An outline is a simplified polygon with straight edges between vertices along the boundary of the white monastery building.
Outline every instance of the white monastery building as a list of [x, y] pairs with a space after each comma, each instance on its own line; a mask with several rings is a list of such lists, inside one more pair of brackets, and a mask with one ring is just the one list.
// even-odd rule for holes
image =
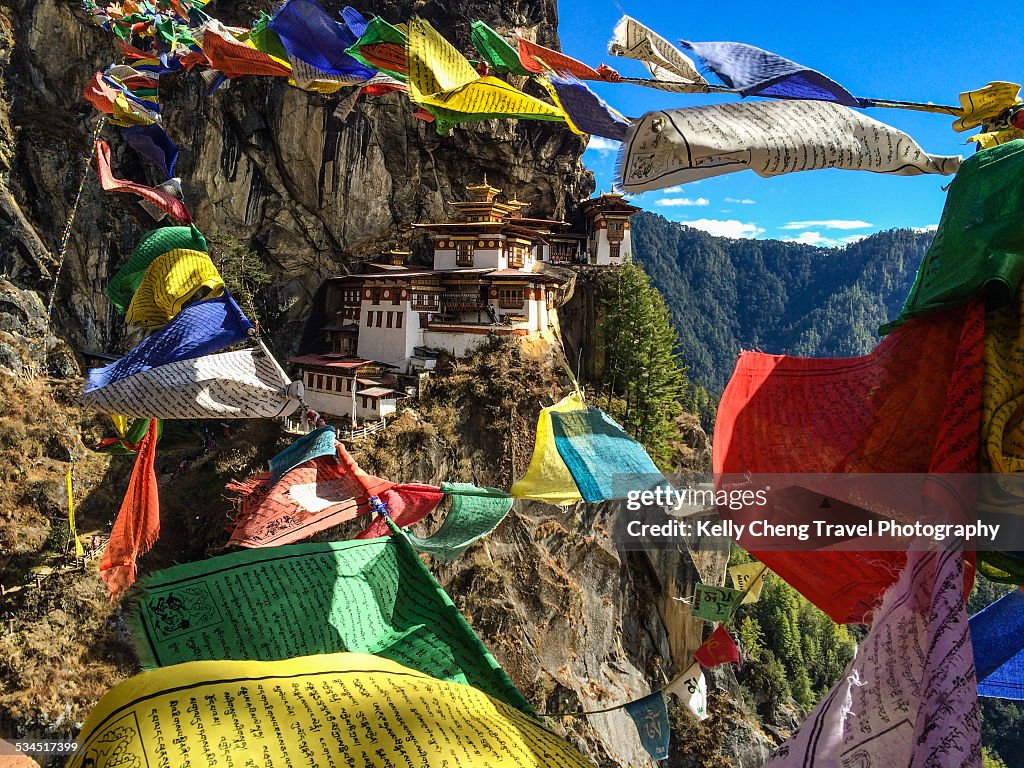
[[566, 280], [564, 270], [551, 270], [549, 266], [615, 266], [630, 258], [629, 218], [638, 209], [626, 203], [620, 195], [602, 195], [580, 204], [587, 223], [587, 234], [571, 233], [568, 222], [523, 216], [528, 204], [517, 200], [499, 201], [500, 190], [487, 184], [486, 176], [481, 184], [466, 186], [470, 200], [450, 202], [460, 215], [457, 221], [413, 225], [431, 235], [433, 250], [433, 268], [407, 265], [408, 251], [391, 250], [378, 262], [367, 266], [367, 273], [329, 278], [324, 306], [330, 321], [323, 329], [330, 341], [329, 352], [305, 355], [289, 360], [302, 368], [307, 404], [320, 412], [362, 421], [379, 420], [394, 412], [401, 394], [394, 387], [395, 374], [416, 374], [433, 368], [440, 353], [462, 356], [490, 335], [553, 341], [548, 313]]

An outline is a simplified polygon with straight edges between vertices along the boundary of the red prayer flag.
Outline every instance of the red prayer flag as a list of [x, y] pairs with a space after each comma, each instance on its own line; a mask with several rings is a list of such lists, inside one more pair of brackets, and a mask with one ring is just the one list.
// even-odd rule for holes
[[134, 194], [183, 223], [192, 223], [192, 217], [183, 202], [167, 192], [130, 181], [118, 179], [113, 176], [110, 167], [110, 147], [104, 140], [96, 140], [96, 158], [97, 170], [101, 187], [106, 192], [124, 192]]
[[739, 662], [739, 650], [724, 626], [720, 624], [711, 635], [694, 653], [694, 657], [704, 668], [711, 668], [726, 662]]
[[605, 67], [605, 77], [598, 71], [579, 61], [561, 53], [529, 41], [519, 35], [519, 56], [522, 66], [529, 71], [540, 75], [550, 70], [558, 74], [569, 73], [580, 79], [591, 80], [604, 80], [609, 79], [608, 71], [615, 72], [609, 67]]
[[99, 569], [112, 598], [135, 582], [137, 570], [137, 559], [151, 549], [158, 537], [160, 527], [158, 490], [154, 466], [157, 440], [157, 420], [150, 420], [146, 434], [139, 446], [136, 460], [125, 496], [112, 529]]
[[259, 75], [291, 77], [291, 69], [282, 65], [263, 52], [250, 47], [238, 41], [220, 23], [208, 22], [202, 37], [201, 47], [212, 68], [221, 72], [230, 79], [245, 75]]
[[364, 472], [341, 444], [337, 442], [335, 455], [322, 456], [306, 462], [288, 471], [273, 486], [267, 474], [227, 485], [228, 489], [239, 493], [238, 516], [229, 544], [252, 548], [282, 545], [302, 540], [316, 533], [370, 512], [369, 498], [373, 496], [384, 497], [394, 483]]
[[[858, 358], [815, 359], [742, 352], [719, 406], [713, 443], [715, 479], [722, 483], [723, 476], [844, 473], [945, 474], [945, 482], [922, 483], [921, 495], [955, 513], [974, 511], [969, 489], [957, 488], [950, 473], [977, 473], [983, 364], [984, 299], [909, 321], [882, 340], [870, 354]], [[884, 592], [895, 582], [907, 561], [904, 551], [749, 551], [838, 623], [868, 623]], [[800, 499], [787, 498], [785, 511], [793, 521], [821, 519], [821, 495], [807, 493]], [[900, 502], [880, 484], [878, 499], [865, 495], [856, 504], [863, 511], [890, 510]], [[765, 507], [752, 505], [739, 510], [720, 508], [722, 517], [743, 524], [764, 519]], [[784, 496], [773, 480], [768, 499]], [[967, 587], [973, 582], [973, 568], [966, 568]]]
[[[380, 500], [387, 505], [389, 516], [398, 527], [406, 527], [420, 521], [436, 508], [444, 497], [439, 487], [420, 484], [401, 484], [396, 485], [379, 495]], [[378, 516], [355, 538], [360, 539], [375, 538], [390, 535], [390, 530], [383, 518]]]
[[105, 81], [102, 73], [96, 72], [85, 88], [83, 94], [84, 98], [98, 110], [106, 114], [113, 114], [114, 109], [113, 105], [116, 97], [120, 91]]

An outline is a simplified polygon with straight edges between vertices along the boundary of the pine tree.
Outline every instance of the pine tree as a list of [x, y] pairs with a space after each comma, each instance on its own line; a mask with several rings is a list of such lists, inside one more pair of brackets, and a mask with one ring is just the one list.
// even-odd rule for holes
[[679, 435], [674, 419], [682, 410], [680, 403], [685, 391], [685, 378], [678, 351], [678, 336], [672, 325], [668, 306], [643, 269], [633, 264], [624, 264], [607, 274], [604, 290], [603, 315], [600, 331], [606, 362], [602, 383], [606, 398], [606, 409], [621, 421], [624, 428], [646, 447], [657, 464], [665, 465], [671, 457], [673, 440]]

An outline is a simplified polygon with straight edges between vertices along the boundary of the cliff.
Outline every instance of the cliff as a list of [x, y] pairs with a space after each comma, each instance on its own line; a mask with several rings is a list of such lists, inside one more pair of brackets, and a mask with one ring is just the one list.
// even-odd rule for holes
[[[450, 136], [438, 137], [433, 126], [414, 118], [405, 94], [360, 99], [357, 108], [342, 120], [334, 114], [339, 99], [301, 91], [269, 78], [242, 78], [208, 98], [199, 77], [183, 74], [162, 79], [161, 98], [168, 132], [182, 152], [176, 169], [201, 231], [226, 234], [253, 248], [271, 277], [270, 302], [284, 311], [279, 327], [268, 329], [284, 354], [296, 350], [317, 289], [325, 276], [346, 272], [385, 243], [417, 244], [410, 224], [449, 217], [448, 200], [465, 198], [464, 186], [486, 173], [490, 182], [534, 205], [533, 212], [572, 217], [574, 201], [588, 197], [595, 185], [580, 161], [584, 141], [555, 124], [495, 120], [456, 129]], [[97, 118], [79, 95], [91, 74], [118, 59], [110, 34], [87, 24], [75, 0], [6, 0], [0, 4], [0, 273], [24, 287], [48, 292], [58, 268], [54, 255], [76, 191]], [[92, 173], [86, 185], [60, 280], [55, 326], [76, 348], [113, 351], [130, 347], [125, 325], [102, 294], [109, 277], [153, 222], [131, 197], [101, 193]], [[484, 2], [353, 2], [356, 9], [397, 22], [417, 12], [454, 40], [468, 46], [469, 21], [481, 18], [499, 30], [518, 28], [543, 43], [557, 45], [557, 7], [549, 0], [508, 0], [497, 5]], [[117, 175], [145, 182], [150, 171], [108, 128]], [[246, 24], [273, 3], [218, 1], [214, 11], [225, 23]], [[331, 11], [346, 3], [323, 2]]]

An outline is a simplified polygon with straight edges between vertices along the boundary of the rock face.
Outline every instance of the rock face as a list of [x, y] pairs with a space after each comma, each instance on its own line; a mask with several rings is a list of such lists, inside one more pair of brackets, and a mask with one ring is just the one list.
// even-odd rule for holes
[[[447, 200], [464, 199], [463, 187], [483, 176], [515, 197], [535, 203], [532, 213], [572, 218], [574, 202], [593, 192], [593, 181], [580, 162], [583, 142], [562, 127], [541, 123], [485, 122], [438, 137], [432, 125], [416, 120], [404, 95], [364, 100], [343, 120], [333, 114], [338, 98], [309, 94], [266, 79], [246, 78], [208, 99], [196, 77], [165, 78], [161, 93], [169, 133], [182, 150], [177, 170], [199, 227], [209, 235], [224, 234], [249, 245], [262, 259], [276, 302], [285, 309], [280, 325], [269, 330], [280, 354], [298, 347], [323, 277], [349, 270], [384, 244], [417, 245], [411, 224], [449, 216]], [[102, 292], [117, 266], [153, 223], [131, 197], [103, 194], [89, 174], [63, 264], [58, 254], [62, 230], [75, 198], [96, 124], [94, 112], [79, 97], [87, 78], [116, 58], [109, 35], [86, 24], [74, 0], [5, 0], [0, 7], [0, 349], [0, 367], [23, 376], [46, 357], [52, 372], [74, 374], [75, 362], [64, 343], [47, 338], [46, 301], [59, 271], [52, 328], [75, 349], [115, 352], [135, 341]], [[608, 539], [610, 510], [598, 508], [577, 514], [538, 504], [523, 504], [487, 542], [453, 565], [433, 564], [438, 577], [521, 688], [547, 711], [566, 712], [636, 698], [662, 682], [700, 642], [702, 627], [674, 597], [689, 594], [701, 570], [721, 572], [721, 557], [696, 564], [683, 552], [620, 553]], [[461, 408], [425, 419], [407, 413], [404, 433], [364, 465], [396, 480], [463, 480], [506, 487], [527, 464], [540, 395], [559, 396], [550, 363], [522, 380], [522, 398], [507, 407], [507, 383], [524, 371], [499, 361], [482, 379], [495, 387], [493, 392], [468, 391]], [[353, 4], [395, 22], [417, 12], [466, 49], [470, 20], [483, 19], [499, 30], [519, 29], [544, 44], [558, 46], [554, 0], [381, 2]], [[628, 715], [618, 712], [550, 721], [601, 766], [650, 765]], [[149, 556], [148, 566], [183, 556], [171, 540], [173, 531], [208, 528], [222, 537], [222, 475], [208, 483], [210, 521], [173, 497], [165, 508], [165, 541]], [[568, 317], [573, 361], [598, 307], [584, 284]], [[150, 183], [160, 180], [107, 128], [117, 176]], [[112, 509], [125, 478], [107, 476], [83, 501], [83, 511]], [[216, 14], [227, 23], [245, 24], [270, 3], [217, 1]], [[132, 673], [130, 664], [97, 645], [91, 650], [120, 675]], [[198, 534], [190, 538], [188, 556], [203, 557], [206, 537]], [[64, 445], [43, 446], [55, 462], [66, 460]], [[445, 418], [462, 425], [446, 438], [438, 436]], [[253, 450], [272, 455], [273, 442], [252, 440]], [[76, 708], [100, 695], [82, 691]]]
[[[414, 244], [418, 237], [410, 225], [446, 217], [449, 199], [465, 199], [464, 186], [487, 174], [489, 182], [534, 205], [533, 212], [571, 217], [574, 201], [592, 193], [593, 181], [580, 162], [583, 140], [555, 124], [489, 120], [438, 137], [433, 126], [412, 117], [413, 110], [403, 93], [361, 100], [344, 120], [333, 113], [343, 95], [327, 97], [290, 88], [281, 79], [241, 78], [211, 97], [204, 96], [200, 78], [184, 74], [163, 78], [161, 97], [168, 132], [182, 152], [176, 169], [199, 227], [208, 234], [226, 234], [254, 248], [272, 279], [271, 293], [285, 315], [271, 334], [284, 353], [294, 351], [323, 277], [346, 272], [388, 243]], [[77, 190], [97, 117], [79, 95], [91, 74], [117, 58], [110, 34], [87, 25], [74, 0], [9, 0], [0, 11], [0, 271], [22, 286], [48, 291], [59, 266], [56, 258], [62, 230]], [[79, 348], [112, 351], [128, 346], [127, 329], [102, 294], [109, 277], [145, 231], [155, 225], [130, 196], [102, 194], [92, 173], [87, 179], [59, 284], [56, 326]], [[555, 4], [546, 0], [513, 0], [496, 6], [480, 2], [383, 2], [353, 4], [395, 22], [419, 12], [447, 36], [468, 48], [469, 20], [482, 19], [499, 29], [519, 28], [544, 44], [557, 44]], [[151, 170], [122, 142], [115, 127], [101, 133], [112, 144], [114, 173], [121, 177], [155, 184]], [[219, 1], [215, 13], [227, 23], [249, 24], [257, 11], [271, 4]], [[333, 12], [344, 3], [323, 3]]]

